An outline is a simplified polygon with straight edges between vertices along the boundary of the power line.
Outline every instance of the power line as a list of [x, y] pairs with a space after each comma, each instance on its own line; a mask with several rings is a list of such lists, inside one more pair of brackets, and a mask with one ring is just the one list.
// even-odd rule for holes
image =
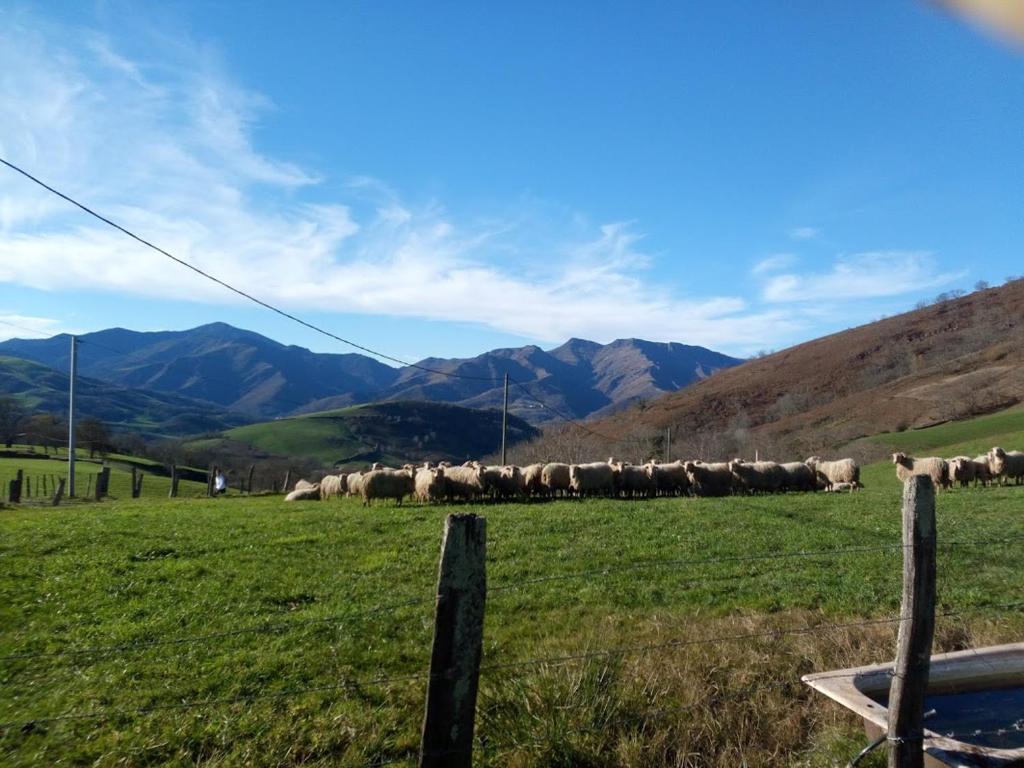
[[40, 339], [48, 338], [40, 330], [32, 329], [4, 320], [0, 319], [0, 324], [6, 325], [13, 328], [30, 333], [39, 338]]
[[510, 376], [509, 380], [525, 394], [528, 398], [566, 422], [571, 424], [584, 431], [592, 435], [610, 442], [615, 442], [619, 439], [604, 434], [587, 426], [583, 423], [563, 413], [559, 410], [549, 405], [526, 389], [524, 385]]
[[496, 382], [496, 377], [481, 377], [440, 370], [414, 363], [410, 363], [349, 340], [273, 305], [225, 281], [174, 255], [44, 182], [18, 166], [1, 157], [0, 162], [29, 180], [102, 222], [208, 280], [266, 309], [322, 335], [377, 357], [404, 366], [447, 377], [470, 380]]

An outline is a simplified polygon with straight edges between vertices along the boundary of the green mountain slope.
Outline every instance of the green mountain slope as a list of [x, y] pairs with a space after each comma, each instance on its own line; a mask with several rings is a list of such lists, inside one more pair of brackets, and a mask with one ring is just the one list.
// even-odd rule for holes
[[1007, 449], [1024, 450], [1024, 407], [1018, 406], [1000, 412], [975, 418], [952, 422], [923, 429], [881, 434], [868, 438], [868, 442], [889, 447], [893, 450], [919, 455], [940, 455], [948, 458], [957, 455], [975, 455], [986, 452], [994, 446], [998, 445]]
[[[226, 411], [220, 406], [175, 395], [119, 387], [85, 377], [77, 377], [77, 412], [80, 417], [94, 417], [102, 420], [113, 428], [136, 430], [151, 436], [178, 436], [226, 429], [247, 422], [245, 417]], [[66, 413], [68, 401], [69, 376], [39, 363], [19, 358], [0, 356], [0, 395], [14, 395], [27, 409]]]
[[[364, 464], [369, 461], [381, 461], [392, 464], [428, 460], [462, 461], [495, 453], [499, 449], [501, 436], [501, 412], [493, 410], [475, 410], [447, 404], [411, 401], [378, 403], [248, 425], [226, 431], [225, 438], [272, 454], [309, 457], [331, 464]], [[536, 437], [537, 431], [523, 420], [510, 415], [508, 431], [509, 444]]]

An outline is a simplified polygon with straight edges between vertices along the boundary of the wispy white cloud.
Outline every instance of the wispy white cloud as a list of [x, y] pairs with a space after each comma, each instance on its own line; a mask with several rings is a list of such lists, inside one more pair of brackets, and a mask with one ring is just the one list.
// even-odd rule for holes
[[[805, 303], [807, 293], [841, 298], [899, 293], [880, 255], [841, 262], [832, 273], [806, 276], [789, 272], [796, 258], [782, 253], [755, 265], [754, 276], [768, 276], [761, 304], [734, 295], [709, 295], [672, 288], [653, 264], [637, 226], [629, 222], [594, 224], [575, 212], [539, 213], [529, 207], [487, 220], [462, 221], [437, 202], [413, 203], [382, 181], [368, 177], [334, 181], [332, 193], [323, 189], [322, 174], [260, 151], [252, 138], [254, 124], [274, 105], [234, 83], [204, 51], [177, 40], [159, 68], [127, 56], [101, 35], [47, 35], [40, 25], [15, 21], [0, 32], [0, 152], [171, 252], [257, 296], [296, 311], [338, 312], [473, 323], [527, 338], [557, 343], [572, 335], [603, 341], [628, 336], [702, 344], [742, 354], [796, 340], [812, 328], [820, 309]], [[243, 300], [93, 220], [12, 174], [2, 173], [0, 185], [0, 281], [51, 291], [93, 289], [176, 300], [232, 305]], [[923, 262], [897, 284], [909, 291], [937, 278]], [[860, 274], [872, 265], [883, 286]], [[798, 239], [816, 236], [816, 230], [800, 227]]]
[[946, 272], [939, 269], [932, 253], [921, 251], [892, 250], [858, 253], [838, 258], [827, 272], [788, 273], [776, 275], [767, 280], [763, 288], [763, 300], [773, 303], [816, 302], [838, 302], [898, 296], [943, 286], [963, 277], [967, 272]]
[[793, 266], [798, 260], [796, 254], [784, 253], [769, 256], [757, 262], [752, 269], [753, 275], [760, 275], [778, 271]]
[[799, 240], [808, 240], [816, 238], [820, 234], [820, 230], [818, 228], [806, 226], [793, 228], [789, 232], [790, 239]]
[[59, 333], [66, 332], [59, 320], [52, 318], [34, 316], [0, 310], [0, 340], [5, 340], [13, 338], [47, 338]]

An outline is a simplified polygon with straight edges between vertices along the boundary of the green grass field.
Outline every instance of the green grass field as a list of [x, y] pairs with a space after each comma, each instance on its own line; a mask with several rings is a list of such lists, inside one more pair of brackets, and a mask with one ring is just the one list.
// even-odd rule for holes
[[[41, 488], [49, 489], [51, 497], [54, 482], [67, 477], [66, 457], [45, 459], [0, 458], [0, 499], [6, 500], [9, 481], [15, 478], [19, 469], [32, 485], [32, 497], [24, 501], [44, 501], [40, 493]], [[95, 488], [95, 479], [101, 468], [100, 460], [88, 461], [86, 452], [80, 452], [76, 459], [76, 496], [85, 497], [89, 488]], [[116, 499], [130, 499], [131, 470], [116, 457], [112, 456], [109, 494]], [[141, 495], [146, 499], [167, 497], [170, 487], [170, 477], [143, 470], [144, 478]], [[205, 494], [206, 484], [182, 479], [179, 483], [179, 496]], [[138, 461], [131, 457], [123, 457], [134, 462]]]
[[933, 454], [949, 457], [956, 455], [979, 455], [998, 445], [1008, 448], [1020, 449], [1024, 442], [1024, 407], [1015, 407], [1001, 412], [968, 420], [958, 421], [918, 430], [882, 434], [869, 438], [871, 442], [891, 447], [896, 450], [918, 455]]
[[[414, 764], [425, 688], [428, 661], [439, 541], [448, 507], [380, 504], [366, 510], [352, 500], [287, 504], [278, 497], [127, 500], [57, 508], [23, 507], [0, 512], [0, 749], [3, 765], [331, 765]], [[753, 555], [899, 544], [899, 489], [890, 465], [865, 468], [867, 490], [854, 494], [483, 505], [470, 508], [488, 518], [488, 602], [477, 728], [479, 766], [843, 765], [865, 742], [854, 721], [798, 684], [800, 674], [892, 658], [895, 628], [883, 623], [772, 637], [769, 630], [891, 617], [898, 611], [901, 560], [899, 549], [775, 559], [735, 560]], [[1021, 639], [1024, 614], [1000, 606], [1022, 600], [1024, 580], [1019, 536], [1024, 535], [1024, 487], [956, 490], [939, 496], [939, 606], [963, 616], [938, 619], [937, 650]], [[561, 662], [519, 662], [619, 648], [633, 650]], [[68, 713], [103, 713], [105, 717], [44, 721]], [[47, 656], [60, 651], [111, 647], [108, 652]], [[738, 635], [745, 640], [679, 644]], [[536, 581], [586, 571], [586, 577]]]

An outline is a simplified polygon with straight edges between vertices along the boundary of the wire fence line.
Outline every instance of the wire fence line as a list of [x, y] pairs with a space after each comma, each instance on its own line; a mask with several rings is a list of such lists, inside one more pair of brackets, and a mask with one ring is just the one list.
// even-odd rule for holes
[[[403, 600], [395, 603], [373, 606], [361, 611], [325, 616], [266, 623], [256, 626], [166, 639], [123, 643], [81, 648], [68, 648], [52, 651], [17, 653], [0, 656], [0, 661], [7, 661], [87, 655], [98, 655], [122, 651], [142, 651], [150, 648], [192, 644], [209, 640], [256, 633], [286, 632], [311, 625], [346, 621], [357, 618], [396, 611], [406, 607], [430, 603], [437, 599], [433, 595]], [[903, 550], [911, 545], [892, 544], [888, 545], [850, 547], [816, 550], [800, 550], [707, 558], [642, 561], [569, 573], [525, 579], [515, 582], [504, 582], [488, 587], [488, 595], [522, 589], [532, 585], [604, 576], [616, 573], [660, 568], [787, 560], [797, 558], [825, 558]], [[775, 574], [778, 570], [771, 570], [692, 579], [686, 583], [687, 587], [757, 578]], [[952, 548], [978, 547], [1008, 544], [1024, 540], [1024, 535], [988, 539], [948, 542], [942, 546]], [[361, 578], [386, 575], [391, 572], [386, 569], [350, 575]]]

